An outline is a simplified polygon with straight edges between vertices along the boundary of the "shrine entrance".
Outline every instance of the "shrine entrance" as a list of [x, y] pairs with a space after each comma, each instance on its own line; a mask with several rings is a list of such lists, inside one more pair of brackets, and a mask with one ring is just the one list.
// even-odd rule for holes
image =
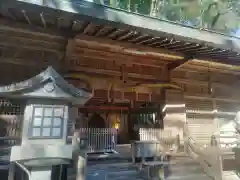
[[84, 133], [87, 138], [88, 142], [88, 153], [101, 153], [112, 152], [114, 148], [116, 145], [117, 137], [117, 133], [116, 129], [112, 128], [109, 128], [109, 124], [106, 121], [101, 115], [97, 113], [93, 113], [93, 114], [89, 119], [87, 124], [87, 128], [81, 128], [79, 129], [81, 133]]
[[100, 114], [96, 113], [94, 113], [88, 122], [88, 128], [107, 128], [105, 120], [104, 120]]
[[142, 128], [158, 128], [163, 129], [163, 119], [161, 111], [160, 112], [161, 108], [160, 105], [156, 105], [150, 104], [144, 103], [146, 104], [142, 104], [140, 107], [133, 110], [131, 112], [129, 116], [129, 127], [128, 125], [129, 139], [132, 140], [141, 140], [140, 135], [141, 137], [140, 130]]

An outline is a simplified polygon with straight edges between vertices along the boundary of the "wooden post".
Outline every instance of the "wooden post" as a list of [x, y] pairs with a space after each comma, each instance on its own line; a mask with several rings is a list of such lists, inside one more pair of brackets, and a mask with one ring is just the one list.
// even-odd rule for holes
[[82, 153], [80, 149], [80, 152], [78, 156], [77, 167], [77, 176], [76, 180], [85, 180], [86, 178], [86, 154], [83, 150]]
[[75, 168], [77, 173], [76, 174], [76, 180], [85, 180], [86, 178], [86, 150], [85, 148], [81, 148], [81, 140], [85, 139], [84, 138], [83, 136], [82, 138], [78, 132], [74, 132], [73, 141], [73, 154], [74, 168]]
[[177, 134], [176, 138], [176, 142], [177, 152], [179, 150], [180, 146], [180, 136], [181, 135]]
[[15, 169], [16, 167], [14, 163], [10, 163], [8, 175], [8, 180], [14, 180], [15, 173]]
[[184, 95], [182, 91], [176, 90], [165, 90], [165, 105], [162, 111], [163, 111], [164, 115], [163, 119], [164, 123], [164, 128], [168, 127], [167, 128], [172, 130], [172, 133], [175, 137], [178, 133], [180, 141], [180, 145], [183, 146], [184, 144], [184, 136], [183, 138], [184, 131], [183, 129], [186, 122], [186, 111], [184, 99]]
[[184, 146], [184, 151], [187, 155], [188, 153], [188, 140], [189, 134], [188, 129], [188, 125], [189, 124], [185, 123], [183, 128], [183, 132]]
[[222, 162], [221, 151], [219, 147], [218, 140], [217, 142], [216, 136], [213, 135], [211, 138], [212, 153], [215, 154], [215, 162], [214, 167], [215, 175], [214, 179], [215, 177], [215, 180], [222, 180]]
[[133, 140], [131, 143], [131, 153], [132, 159], [132, 163], [135, 164], [135, 155], [136, 157], [135, 149], [136, 145], [135, 147], [135, 143]]

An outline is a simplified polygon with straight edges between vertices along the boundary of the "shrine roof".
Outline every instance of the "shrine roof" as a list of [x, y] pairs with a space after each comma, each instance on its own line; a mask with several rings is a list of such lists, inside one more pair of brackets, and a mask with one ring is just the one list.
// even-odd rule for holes
[[195, 59], [208, 60], [221, 63], [235, 65], [240, 65], [240, 38], [229, 36], [215, 32], [204, 30], [182, 25], [175, 23], [121, 10], [81, 0], [55, 0], [50, 1], [28, 0], [3, 0], [0, 2], [1, 14], [6, 17], [19, 21], [23, 21], [31, 25], [37, 25], [45, 27], [52, 27], [68, 31], [73, 36], [80, 33], [83, 33], [90, 36], [112, 39], [119, 41], [129, 42], [133, 44], [140, 44], [149, 47], [153, 47], [157, 49], [165, 49], [169, 51], [176, 52], [186, 59]]
[[24, 81], [4, 86], [0, 86], [0, 96], [16, 96], [24, 92], [24, 93], [28, 92], [26, 93], [32, 92], [39, 88], [39, 87], [49, 83], [50, 82], [55, 85], [56, 85], [63, 91], [74, 98], [90, 98], [90, 93], [86, 91], [83, 89], [79, 89], [70, 84], [60, 75], [51, 67], [48, 67], [46, 70], [37, 75], [36, 76]]

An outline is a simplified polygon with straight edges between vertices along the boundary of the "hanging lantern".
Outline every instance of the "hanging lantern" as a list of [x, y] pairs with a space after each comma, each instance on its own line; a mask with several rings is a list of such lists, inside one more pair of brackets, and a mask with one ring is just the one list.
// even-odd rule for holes
[[115, 128], [117, 131], [120, 127], [120, 123], [119, 122], [115, 122], [113, 128]]

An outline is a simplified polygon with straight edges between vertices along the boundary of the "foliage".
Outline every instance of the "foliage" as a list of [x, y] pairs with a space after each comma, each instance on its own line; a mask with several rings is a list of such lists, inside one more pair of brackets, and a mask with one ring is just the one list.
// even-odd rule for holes
[[231, 34], [231, 35], [235, 35], [235, 31], [236, 32], [240, 30], [239, 16], [240, 17], [240, 0], [97, 0], [104, 4], [116, 8], [118, 8], [133, 12], [151, 16], [162, 19], [176, 22], [191, 26], [213, 30]]

